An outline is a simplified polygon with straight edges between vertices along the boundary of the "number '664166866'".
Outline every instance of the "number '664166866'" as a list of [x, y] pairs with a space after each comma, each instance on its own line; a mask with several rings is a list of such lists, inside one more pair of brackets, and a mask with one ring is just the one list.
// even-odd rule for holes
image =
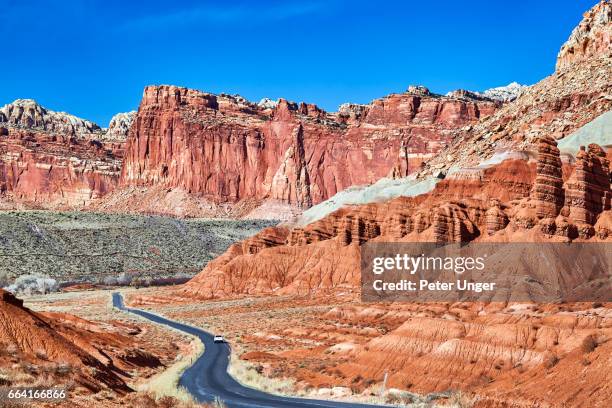
[[54, 388], [47, 389], [33, 388], [5, 388], [0, 390], [0, 400], [62, 400], [67, 398], [67, 393], [66, 389]]

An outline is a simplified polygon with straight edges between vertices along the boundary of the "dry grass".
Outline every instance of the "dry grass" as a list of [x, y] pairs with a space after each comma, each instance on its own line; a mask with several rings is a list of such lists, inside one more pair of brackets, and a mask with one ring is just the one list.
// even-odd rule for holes
[[594, 351], [597, 348], [598, 344], [596, 340], [593, 335], [589, 335], [584, 338], [584, 339], [581, 345], [582, 351], [585, 353], [590, 353]]
[[[184, 333], [168, 329], [135, 315], [112, 308], [112, 293], [116, 290], [94, 290], [96, 291], [62, 292], [46, 296], [33, 296], [26, 299], [26, 306], [37, 311], [48, 311], [72, 314], [76, 313], [79, 317], [102, 325], [99, 330], [104, 330], [105, 324], [111, 330], [127, 335], [136, 342], [136, 347], [158, 356], [167, 369], [161, 373], [159, 368], [148, 367], [128, 369], [133, 381], [129, 384], [131, 388], [144, 391], [138, 394], [153, 394], [156, 400], [166, 397], [168, 402], [172, 398], [186, 404], [194, 404], [187, 392], [177, 387], [179, 377], [191, 360], [202, 353], [203, 345]], [[33, 376], [24, 371], [19, 378], [12, 372], [11, 377], [19, 379], [20, 383], [31, 384], [37, 379], [41, 380], [47, 371], [58, 377], [68, 377], [73, 368], [59, 362], [45, 362], [45, 370], [38, 369], [39, 373]], [[102, 406], [111, 406], [108, 397], [99, 393], [88, 398], [103, 402]], [[127, 293], [136, 289], [126, 288], [121, 291]], [[8, 349], [4, 354], [10, 354]], [[40, 359], [44, 357], [41, 352]]]
[[[228, 370], [229, 374], [242, 384], [246, 386], [273, 394], [287, 396], [292, 395], [296, 395], [295, 381], [289, 379], [273, 378], [267, 377], [259, 373], [254, 365], [238, 358], [231, 358]], [[303, 396], [304, 393], [297, 392], [297, 394]]]
[[137, 386], [138, 391], [147, 392], [152, 393], [159, 397], [171, 397], [186, 402], [192, 402], [193, 398], [186, 390], [178, 385], [181, 375], [204, 351], [204, 345], [199, 339], [195, 338], [192, 343], [194, 351], [192, 355], [182, 356], [171, 366], [163, 372], [155, 376], [145, 383]]

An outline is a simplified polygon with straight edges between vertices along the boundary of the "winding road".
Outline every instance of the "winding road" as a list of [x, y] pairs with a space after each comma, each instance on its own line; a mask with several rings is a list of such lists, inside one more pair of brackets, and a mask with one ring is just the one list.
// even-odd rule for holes
[[227, 371], [232, 349], [227, 343], [213, 343], [213, 335], [203, 330], [168, 319], [143, 310], [125, 307], [121, 293], [113, 293], [112, 297], [113, 305], [117, 309], [138, 315], [159, 324], [165, 325], [197, 337], [202, 341], [205, 347], [205, 352], [188, 368], [184, 372], [180, 378], [178, 385], [184, 387], [199, 403], [212, 402], [217, 398], [223, 402], [228, 408], [289, 408], [293, 407], [302, 408], [372, 408], [374, 405], [286, 397], [270, 394], [242, 385], [235, 380]]

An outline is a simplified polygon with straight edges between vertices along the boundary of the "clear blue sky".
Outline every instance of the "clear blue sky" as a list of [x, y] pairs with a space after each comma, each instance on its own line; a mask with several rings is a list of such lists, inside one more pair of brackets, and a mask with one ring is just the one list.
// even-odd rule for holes
[[401, 92], [410, 84], [422, 84], [439, 93], [459, 88], [481, 90], [515, 81], [531, 84], [553, 72], [557, 52], [585, 11], [595, 4], [597, 0], [485, 0], [361, 1], [325, 0], [310, 2], [306, 0], [265, 1], [159, 1], [135, 2], [109, 0], [57, 1], [0, 0], [0, 106], [17, 98], [32, 98], [51, 109], [67, 111], [106, 126], [113, 113], [137, 108], [146, 84], [174, 84], [216, 93], [238, 93], [254, 101], [264, 97], [313, 102], [332, 112], [345, 101], [363, 103], [392, 92]]

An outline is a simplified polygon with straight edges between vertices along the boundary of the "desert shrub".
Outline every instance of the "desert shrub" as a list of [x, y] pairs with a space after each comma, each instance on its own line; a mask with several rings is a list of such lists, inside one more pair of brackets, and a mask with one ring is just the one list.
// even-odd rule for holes
[[102, 282], [101, 283], [108, 286], [116, 286], [118, 282], [117, 283], [117, 278], [113, 276], [105, 276], [102, 280]]
[[404, 392], [398, 393], [394, 392], [390, 393], [386, 396], [386, 403], [396, 405], [400, 405], [405, 406], [414, 403], [416, 398], [414, 394], [408, 392]]
[[133, 279], [133, 278], [131, 275], [124, 272], [117, 277], [117, 284], [123, 286], [125, 286], [130, 285]]
[[9, 286], [10, 282], [10, 278], [7, 271], [0, 271], [0, 288], [3, 288]]
[[452, 408], [472, 408], [475, 404], [477, 402], [477, 398], [466, 395], [460, 391], [458, 392], [454, 392], [450, 397], [448, 402], [448, 406]]
[[155, 394], [143, 392], [140, 392], [131, 394], [126, 397], [126, 401], [130, 407], [135, 408], [191, 408], [210, 407], [221, 408], [226, 406], [224, 405], [216, 405], [217, 402], [210, 404], [201, 404], [191, 401], [183, 401], [171, 396], [156, 397]]
[[584, 338], [581, 347], [583, 351], [583, 352], [588, 353], [593, 352], [598, 345], [598, 344], [596, 340], [592, 335], [588, 335], [588, 336]]
[[47, 354], [45, 350], [38, 350], [35, 352], [35, 356], [39, 359], [45, 361], [49, 360]]
[[553, 367], [559, 362], [559, 358], [556, 356], [552, 355], [545, 359], [544, 363], [544, 367], [548, 369], [552, 368]]
[[62, 363], [55, 364], [53, 368], [55, 374], [62, 377], [71, 374], [73, 370], [73, 367], [68, 363], [62, 362]]
[[12, 293], [29, 295], [34, 294], [45, 294], [58, 291], [60, 286], [56, 280], [48, 277], [35, 275], [21, 275], [14, 282], [6, 288]]
[[1, 374], [0, 375], [0, 387], [10, 386], [12, 383], [12, 382], [8, 377]]

